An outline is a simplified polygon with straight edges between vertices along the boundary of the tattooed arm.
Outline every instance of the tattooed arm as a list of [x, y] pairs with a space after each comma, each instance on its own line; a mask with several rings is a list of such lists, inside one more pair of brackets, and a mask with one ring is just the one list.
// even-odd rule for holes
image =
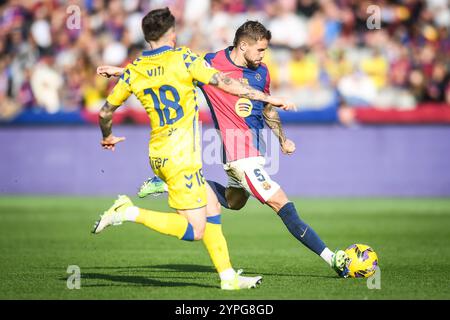
[[209, 83], [211, 85], [216, 86], [222, 90], [234, 95], [252, 100], [257, 100], [272, 104], [273, 106], [277, 106], [283, 109], [288, 110], [292, 109], [295, 106], [284, 99], [271, 96], [261, 91], [255, 89], [250, 86], [239, 81], [235, 79], [228, 77], [224, 72], [217, 72], [211, 79]]
[[[210, 81], [209, 84], [217, 87], [231, 94], [252, 100], [257, 100], [272, 104], [274, 106], [279, 107], [285, 110], [291, 110], [295, 108], [294, 105], [288, 102], [284, 99], [268, 95], [260, 91], [255, 89], [250, 86], [232, 78], [228, 77], [225, 73], [219, 72], [214, 75]], [[97, 68], [97, 74], [108, 78], [112, 76], [116, 77], [121, 76], [125, 69], [112, 66], [101, 66]]]
[[125, 137], [116, 137], [112, 135], [112, 120], [114, 111], [120, 106], [113, 106], [106, 101], [99, 113], [99, 122], [102, 133], [103, 138], [101, 142], [102, 147], [105, 149], [114, 151], [117, 143], [125, 140]]
[[111, 76], [116, 77], [118, 77], [122, 75], [125, 69], [126, 68], [122, 68], [113, 66], [99, 66], [97, 69], [97, 74], [107, 78], [110, 78]]
[[279, 140], [282, 152], [289, 155], [295, 151], [295, 143], [292, 141], [286, 138], [285, 134], [282, 128], [281, 121], [277, 110], [270, 104], [266, 104], [265, 108], [263, 110], [263, 114], [265, 122]]
[[286, 137], [283, 131], [280, 118], [278, 113], [276, 109], [270, 104], [266, 104], [263, 110], [263, 114], [265, 122], [279, 140], [280, 144], [282, 144], [285, 140], [286, 142]]

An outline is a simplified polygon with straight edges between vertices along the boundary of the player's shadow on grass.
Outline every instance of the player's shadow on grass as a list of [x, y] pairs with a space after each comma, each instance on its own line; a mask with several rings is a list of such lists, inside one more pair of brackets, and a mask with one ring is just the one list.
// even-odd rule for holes
[[162, 265], [151, 265], [145, 266], [147, 265], [139, 266], [107, 266], [101, 267], [103, 266], [91, 267], [82, 267], [82, 269], [88, 269], [99, 270], [103, 269], [110, 270], [128, 270], [151, 269], [160, 269], [166, 272], [188, 272], [190, 273], [195, 272], [214, 273], [216, 272], [214, 268], [210, 266], [201, 265], [181, 264], [166, 264]]
[[[165, 272], [169, 272], [208, 273], [216, 273], [215, 269], [210, 266], [190, 264], [165, 264], [161, 265], [137, 266], [113, 267], [100, 267], [84, 268], [87, 269], [115, 269], [119, 270], [124, 269], [147, 269], [164, 270]], [[337, 279], [340, 278], [332, 274], [328, 275], [308, 274], [297, 273], [267, 272], [261, 272], [255, 269], [251, 268], [246, 268], [245, 271], [246, 274], [252, 274], [266, 276], [289, 277], [301, 277]]]
[[338, 279], [340, 278], [336, 275], [323, 275], [311, 274], [291, 273], [277, 273], [259, 272], [259, 273], [255, 270], [253, 270], [249, 269], [248, 271], [252, 273], [258, 274], [264, 276], [276, 276], [281, 277], [279, 276], [288, 277], [302, 277], [321, 278], [327, 278]]
[[147, 266], [147, 268], [168, 270], [174, 272], [200, 272], [211, 273], [215, 273], [216, 271], [213, 267], [209, 266], [202, 265], [188, 264], [166, 264], [162, 265], [157, 265]]
[[[158, 265], [148, 266], [145, 268], [158, 269], [164, 269], [169, 270], [172, 272], [205, 272], [216, 273], [215, 269], [209, 266], [199, 265], [177, 264], [167, 264], [163, 265]], [[268, 276], [287, 277], [301, 277], [324, 278], [339, 278], [331, 274], [331, 275], [304, 274], [298, 273], [283, 273], [279, 272], [275, 273], [265, 272], [258, 272], [258, 270], [252, 268], [244, 269], [247, 275], [253, 274], [256, 275]]]
[[[193, 282], [169, 281], [163, 281], [150, 278], [142, 276], [132, 275], [118, 275], [98, 273], [89, 273], [83, 272], [80, 279], [89, 282], [82, 285], [85, 287], [104, 287], [110, 285], [104, 284], [89, 284], [90, 280], [105, 280], [117, 283], [118, 282], [127, 284], [132, 285], [144, 286], [159, 287], [187, 287], [189, 286], [205, 288], [216, 288], [216, 286], [210, 285], [201, 284]], [[68, 279], [66, 278], [59, 278], [65, 281]], [[110, 286], [115, 286], [115, 284], [111, 284]], [[173, 278], [172, 276], [167, 278]]]
[[[163, 265], [158, 265], [148, 266], [145, 268], [158, 269], [164, 269], [169, 270], [172, 272], [205, 272], [216, 273], [215, 269], [209, 266], [200, 265], [178, 264], [167, 264]], [[297, 273], [283, 273], [279, 272], [275, 273], [265, 272], [260, 272], [256, 269], [248, 268], [244, 270], [246, 274], [250, 274], [266, 276], [301, 277], [326, 278], [339, 278], [336, 276], [331, 274], [329, 275], [305, 274]]]

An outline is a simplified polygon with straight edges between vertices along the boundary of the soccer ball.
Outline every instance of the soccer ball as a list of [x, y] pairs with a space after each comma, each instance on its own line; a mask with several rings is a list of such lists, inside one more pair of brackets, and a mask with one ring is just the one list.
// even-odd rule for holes
[[378, 263], [378, 259], [377, 255], [373, 249], [369, 246], [362, 244], [354, 244], [345, 249], [345, 253], [349, 256], [349, 261], [347, 265], [349, 271], [348, 276], [354, 278], [360, 278], [364, 277], [366, 278], [371, 276], [375, 273]]

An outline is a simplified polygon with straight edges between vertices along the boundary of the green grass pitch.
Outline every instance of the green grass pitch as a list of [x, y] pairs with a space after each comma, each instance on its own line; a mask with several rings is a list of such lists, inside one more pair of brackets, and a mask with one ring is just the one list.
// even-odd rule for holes
[[[353, 243], [370, 244], [378, 254], [381, 271], [381, 289], [369, 290], [365, 279], [339, 279], [321, 259], [301, 245], [290, 235], [278, 217], [269, 209], [252, 200], [239, 212], [225, 211], [222, 220], [234, 267], [244, 269], [246, 274], [263, 276], [263, 283], [258, 289], [230, 292], [220, 291], [218, 277], [201, 242], [189, 243], [159, 234], [143, 226], [130, 223], [109, 228], [99, 235], [90, 234], [91, 228], [98, 215], [112, 204], [113, 198], [49, 197], [10, 197], [2, 196], [0, 202], [0, 299], [245, 299], [450, 299], [450, 199], [294, 199], [302, 218], [312, 226], [331, 249], [343, 248]], [[68, 265], [78, 265], [81, 271], [81, 289], [69, 290], [66, 285]], [[159, 198], [135, 199], [136, 205], [168, 211], [165, 196]]]

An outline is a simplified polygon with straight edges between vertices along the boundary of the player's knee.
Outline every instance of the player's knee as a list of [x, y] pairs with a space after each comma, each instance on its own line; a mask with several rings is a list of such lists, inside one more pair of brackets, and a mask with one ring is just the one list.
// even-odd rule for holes
[[204, 235], [205, 229], [204, 225], [203, 227], [194, 227], [194, 240], [202, 240]]
[[274, 194], [274, 195], [267, 200], [266, 204], [270, 207], [276, 212], [277, 212], [285, 205], [289, 202], [289, 200], [287, 196], [281, 188]]
[[208, 202], [207, 209], [208, 212], [213, 212], [217, 214], [220, 214], [221, 212], [221, 204], [217, 201], [213, 203]]

